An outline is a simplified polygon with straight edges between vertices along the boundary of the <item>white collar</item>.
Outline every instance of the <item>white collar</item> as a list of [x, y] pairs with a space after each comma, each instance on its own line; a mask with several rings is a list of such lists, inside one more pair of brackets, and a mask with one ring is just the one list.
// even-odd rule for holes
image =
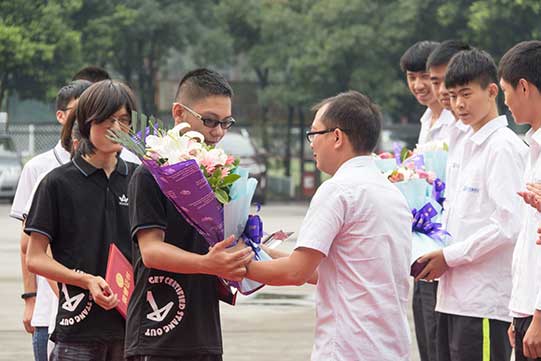
[[531, 143], [536, 143], [537, 146], [541, 146], [541, 128], [536, 131], [535, 132], [532, 128], [525, 134], [525, 138], [524, 138], [527, 144], [531, 146], [533, 144]]
[[455, 122], [455, 127], [460, 130], [460, 131], [465, 132], [469, 131], [471, 128], [470, 126], [465, 124], [459, 119], [458, 118]]
[[357, 156], [350, 159], [343, 163], [336, 172], [335, 175], [341, 172], [351, 168], [362, 167], [376, 167], [374, 160], [374, 158], [371, 154], [366, 156]]
[[58, 142], [53, 149], [53, 153], [56, 159], [60, 165], [66, 164], [67, 163], [71, 160], [71, 156], [69, 152], [64, 149], [61, 143], [61, 141], [58, 141]]
[[[452, 124], [454, 121], [454, 116], [451, 112], [446, 109], [442, 109], [442, 111], [439, 116], [434, 123], [430, 128], [430, 130], [431, 130], [443, 127], [441, 126]], [[433, 113], [430, 108], [427, 108], [425, 112], [421, 118], [420, 121], [422, 124], [426, 123], [430, 123], [432, 116]]]
[[493, 119], [486, 124], [480, 129], [471, 136], [469, 139], [478, 145], [482, 144], [489, 136], [497, 130], [501, 128], [507, 127], [508, 123], [505, 115], [501, 115]]

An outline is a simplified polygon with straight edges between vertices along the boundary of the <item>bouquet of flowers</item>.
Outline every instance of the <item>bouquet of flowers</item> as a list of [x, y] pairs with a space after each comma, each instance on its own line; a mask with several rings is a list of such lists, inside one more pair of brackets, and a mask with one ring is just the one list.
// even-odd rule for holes
[[[175, 206], [178, 211], [205, 239], [211, 246], [223, 240], [225, 236], [234, 235], [238, 242], [243, 242], [254, 250], [255, 260], [266, 260], [271, 258], [259, 246], [263, 234], [260, 216], [249, 216], [250, 205], [257, 185], [257, 180], [248, 177], [248, 171], [238, 166], [239, 161], [222, 150], [204, 143], [204, 137], [201, 133], [190, 130], [190, 124], [182, 123], [169, 130], [165, 130], [161, 121], [141, 115], [138, 120], [138, 113], [132, 112], [133, 130], [110, 130], [109, 138], [127, 148], [139, 157], [144, 165], [151, 173], [162, 191]], [[264, 285], [244, 278], [242, 282], [226, 281], [229, 285], [234, 287], [244, 294], [251, 294]]]
[[448, 154], [448, 145], [443, 141], [439, 140], [426, 143], [421, 145], [417, 145], [413, 152], [413, 156], [422, 156], [424, 161], [425, 169], [434, 172], [437, 176], [437, 177], [443, 181], [445, 181], [446, 177], [446, 166]]
[[394, 170], [384, 173], [387, 177], [402, 193], [405, 197], [414, 217], [412, 227], [412, 253], [410, 274], [415, 277], [421, 272], [423, 265], [416, 262], [418, 258], [425, 254], [434, 250], [442, 248], [446, 245], [448, 233], [441, 228], [441, 223], [437, 223], [441, 216], [443, 197], [442, 195], [445, 185], [441, 180], [437, 178], [434, 172], [425, 170], [420, 167], [420, 159], [418, 159], [416, 164], [414, 161], [408, 162]]

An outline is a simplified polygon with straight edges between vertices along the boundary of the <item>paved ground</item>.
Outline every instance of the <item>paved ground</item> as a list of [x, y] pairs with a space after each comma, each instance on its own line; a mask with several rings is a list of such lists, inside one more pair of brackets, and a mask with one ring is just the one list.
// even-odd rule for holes
[[[222, 321], [225, 352], [224, 361], [277, 361], [293, 361], [308, 360], [312, 345], [314, 321], [314, 286], [290, 287], [267, 287], [249, 297], [240, 297], [237, 306], [233, 307], [226, 305], [222, 305]], [[0, 203], [0, 361], [14, 360], [21, 361], [32, 360], [31, 337], [24, 332], [21, 322], [23, 304], [19, 296], [21, 292], [20, 269], [18, 242], [19, 222], [8, 218], [9, 205]], [[297, 232], [307, 207], [305, 204], [269, 204], [261, 211], [266, 230], [282, 229]], [[294, 242], [286, 242], [282, 247], [287, 250], [293, 248]], [[416, 348], [412, 347], [412, 361], [418, 360]]]

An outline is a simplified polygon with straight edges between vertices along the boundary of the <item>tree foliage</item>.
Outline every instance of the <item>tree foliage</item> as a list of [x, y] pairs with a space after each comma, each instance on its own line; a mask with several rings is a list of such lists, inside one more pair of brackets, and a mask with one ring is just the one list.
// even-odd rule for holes
[[43, 99], [54, 94], [60, 85], [76, 70], [80, 63], [80, 33], [73, 28], [71, 15], [81, 7], [81, 0], [59, 0], [39, 1], [12, 0], [0, 2], [0, 107], [7, 92], [15, 91], [23, 98], [36, 98]]
[[91, 63], [111, 69], [134, 87], [139, 95], [145, 112], [156, 113], [160, 77], [166, 64], [171, 58], [179, 55], [192, 58], [196, 64], [217, 66], [223, 69], [233, 66], [243, 67], [246, 79], [256, 80], [261, 122], [266, 129], [271, 116], [270, 108], [280, 108], [291, 114], [323, 98], [348, 89], [357, 89], [370, 95], [394, 119], [404, 116], [414, 119], [421, 111], [409, 93], [398, 65], [401, 54], [413, 43], [420, 40], [462, 39], [488, 51], [498, 58], [517, 41], [540, 38], [541, 26], [538, 20], [541, 10], [541, 2], [534, 0], [378, 0], [202, 0], [197, 2], [185, 0], [52, 0], [46, 1], [12, 0], [0, 2], [0, 101], [7, 90], [15, 90], [22, 96], [43, 98], [46, 93], [66, 81], [78, 66]]

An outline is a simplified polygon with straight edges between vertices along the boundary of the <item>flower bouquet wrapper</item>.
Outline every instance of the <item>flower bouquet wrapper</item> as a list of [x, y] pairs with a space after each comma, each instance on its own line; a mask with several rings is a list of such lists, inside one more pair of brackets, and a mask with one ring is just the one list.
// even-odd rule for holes
[[211, 246], [224, 239], [224, 210], [221, 204], [217, 200], [213, 192], [195, 160], [190, 160], [166, 166], [159, 166], [154, 160], [144, 159], [142, 161], [144, 165], [151, 173], [164, 194], [173, 204], [177, 210], [186, 220], [191, 225], [202, 235]]
[[[441, 224], [437, 222], [441, 219], [442, 206], [434, 199], [435, 187], [422, 179], [412, 179], [407, 181], [394, 183], [406, 198], [408, 205], [412, 211], [414, 218], [412, 226], [412, 242], [411, 265], [410, 273], [414, 278], [422, 271], [424, 265], [417, 262], [418, 258], [425, 254], [435, 250], [440, 249], [446, 245], [449, 234], [441, 228]], [[442, 182], [438, 179], [438, 185]]]
[[[224, 231], [227, 238], [230, 235], [234, 235], [238, 243], [243, 243], [254, 251], [254, 261], [269, 260], [272, 258], [259, 247], [263, 236], [263, 225], [259, 215], [250, 215], [250, 207], [257, 185], [257, 180], [253, 178], [248, 178], [248, 171], [243, 168], [239, 167], [234, 171], [241, 177], [231, 186], [230, 193], [230, 201], [224, 205]], [[262, 288], [264, 284], [246, 278], [239, 282], [233, 281], [228, 281], [230, 285], [238, 289], [241, 294], [248, 295]]]
[[427, 171], [431, 171], [435, 173], [438, 178], [445, 182], [446, 178], [446, 167], [448, 156], [448, 152], [441, 150], [439, 151], [430, 151], [423, 153], [425, 168]]
[[383, 173], [394, 170], [397, 166], [397, 162], [395, 158], [382, 159], [377, 157], [376, 156], [374, 160], [376, 165], [380, 170]]

